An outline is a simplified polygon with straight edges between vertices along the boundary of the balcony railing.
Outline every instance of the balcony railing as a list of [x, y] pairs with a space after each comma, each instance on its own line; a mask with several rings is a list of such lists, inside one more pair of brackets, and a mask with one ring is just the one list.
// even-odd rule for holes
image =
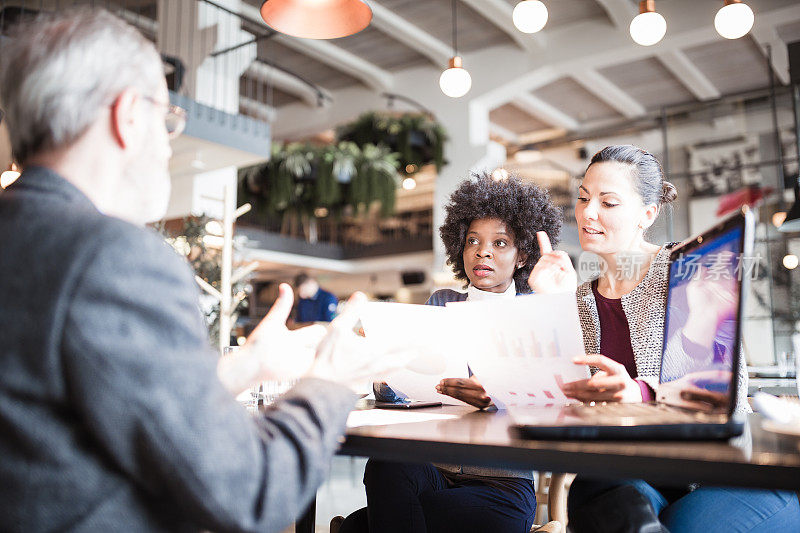
[[269, 79], [256, 77], [251, 72], [263, 70], [263, 60], [257, 59], [257, 41], [270, 37], [274, 33], [261, 22], [247, 19], [237, 12], [238, 0], [32, 0], [2, 0], [0, 4], [0, 36], [6, 36], [10, 28], [19, 21], [42, 12], [54, 12], [84, 6], [107, 9], [136, 27], [145, 37], [154, 42], [162, 57], [172, 101], [188, 111], [187, 135], [267, 156], [269, 152], [270, 133], [269, 124], [274, 118]]

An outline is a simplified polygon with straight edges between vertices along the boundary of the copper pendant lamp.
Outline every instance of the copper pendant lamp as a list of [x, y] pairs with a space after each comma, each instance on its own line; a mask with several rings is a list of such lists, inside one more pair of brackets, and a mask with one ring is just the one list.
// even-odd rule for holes
[[360, 31], [367, 27], [372, 18], [372, 11], [364, 0], [266, 0], [260, 9], [261, 15], [267, 25], [279, 32], [296, 37], [316, 39], [332, 39], [351, 35]]

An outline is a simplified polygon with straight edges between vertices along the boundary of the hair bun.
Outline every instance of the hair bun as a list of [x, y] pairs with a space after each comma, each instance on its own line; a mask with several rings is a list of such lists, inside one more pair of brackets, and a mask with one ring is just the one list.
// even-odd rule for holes
[[673, 184], [667, 181], [663, 181], [660, 200], [661, 204], [667, 204], [672, 202], [676, 199], [678, 195], [677, 190]]

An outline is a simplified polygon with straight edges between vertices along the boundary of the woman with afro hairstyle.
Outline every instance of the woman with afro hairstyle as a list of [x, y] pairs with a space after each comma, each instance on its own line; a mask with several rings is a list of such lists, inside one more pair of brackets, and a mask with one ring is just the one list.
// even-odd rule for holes
[[[383, 532], [413, 533], [431, 531], [487, 532], [494, 531], [527, 533], [533, 525], [536, 503], [532, 472], [503, 470], [468, 466], [397, 463], [369, 459], [364, 478], [368, 507], [350, 515], [341, 526], [340, 533]], [[548, 192], [513, 176], [498, 181], [484, 173], [463, 182], [450, 197], [440, 234], [446, 250], [447, 262], [453, 269], [456, 279], [465, 282], [466, 293], [443, 288], [433, 293], [426, 304], [443, 306], [446, 302], [511, 297], [532, 292], [527, 279], [541, 254], [536, 235], [537, 231], [544, 231], [552, 242], [557, 242], [561, 226], [561, 211], [550, 203]], [[437, 391], [481, 408], [489, 407], [490, 400], [481, 385], [473, 377], [445, 379], [437, 387]], [[375, 384], [376, 400], [393, 401], [398, 399], [386, 383]]]

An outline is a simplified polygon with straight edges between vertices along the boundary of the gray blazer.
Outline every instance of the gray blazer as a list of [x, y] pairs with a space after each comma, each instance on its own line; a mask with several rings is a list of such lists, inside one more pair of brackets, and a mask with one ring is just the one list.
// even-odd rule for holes
[[99, 213], [79, 190], [47, 168], [30, 168], [0, 196], [0, 506], [0, 527], [5, 531], [280, 531], [305, 509], [323, 479], [355, 398], [345, 387], [319, 380], [304, 380], [266, 415], [251, 418], [216, 378], [216, 355], [210, 348], [197, 305], [197, 291], [189, 266], [154, 233]]

